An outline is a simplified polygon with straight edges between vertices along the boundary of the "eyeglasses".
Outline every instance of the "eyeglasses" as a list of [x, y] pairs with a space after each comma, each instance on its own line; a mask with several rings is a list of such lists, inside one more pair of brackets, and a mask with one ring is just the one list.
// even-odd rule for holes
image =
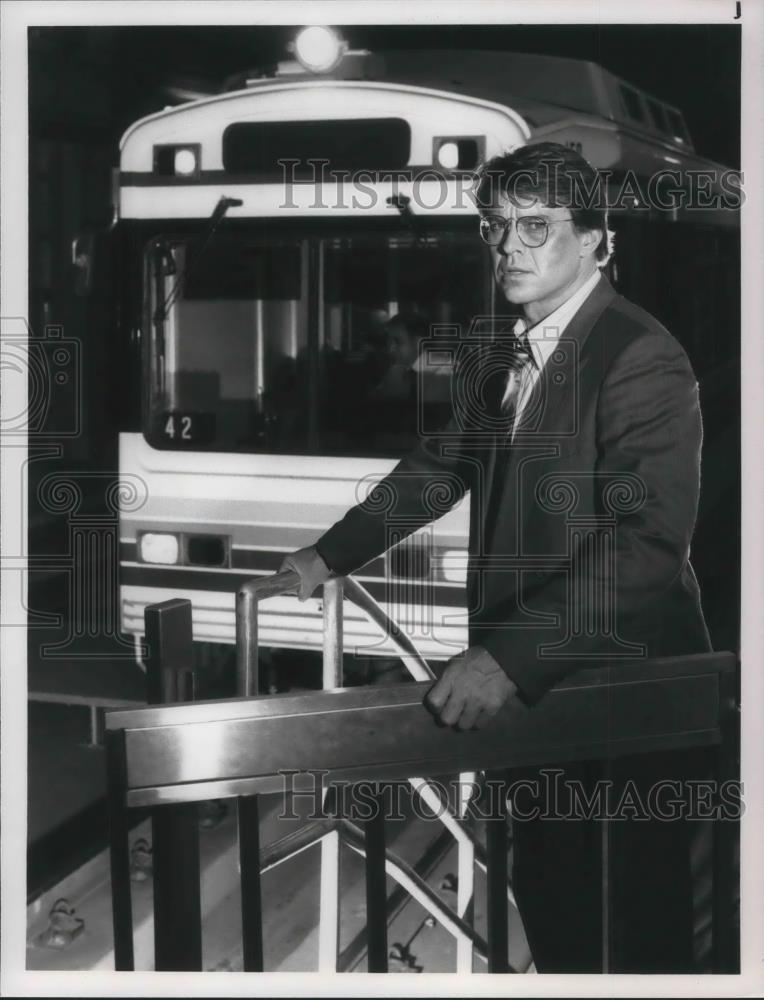
[[487, 245], [497, 246], [503, 243], [511, 230], [512, 222], [515, 221], [518, 237], [525, 246], [535, 248], [542, 246], [546, 241], [548, 237], [549, 226], [563, 222], [572, 221], [572, 217], [551, 221], [538, 217], [525, 216], [515, 219], [506, 219], [502, 216], [496, 215], [484, 215], [480, 220], [480, 236]]

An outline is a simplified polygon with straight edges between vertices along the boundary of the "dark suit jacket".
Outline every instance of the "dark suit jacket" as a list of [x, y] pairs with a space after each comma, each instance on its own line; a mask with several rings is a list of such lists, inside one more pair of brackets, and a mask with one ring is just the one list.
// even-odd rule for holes
[[344, 576], [389, 548], [391, 526], [398, 538], [446, 511], [470, 491], [471, 512], [468, 593], [470, 644], [486, 647], [517, 686], [522, 700], [532, 705], [563, 676], [579, 668], [630, 658], [700, 652], [711, 648], [689, 555], [698, 502], [702, 429], [696, 380], [682, 347], [653, 317], [616, 293], [604, 275], [570, 322], [535, 387], [511, 441], [499, 428], [487, 384], [466, 352], [455, 381], [455, 411], [445, 431], [426, 438], [394, 468], [364, 503], [353, 508], [318, 541], [318, 550], [329, 567]]

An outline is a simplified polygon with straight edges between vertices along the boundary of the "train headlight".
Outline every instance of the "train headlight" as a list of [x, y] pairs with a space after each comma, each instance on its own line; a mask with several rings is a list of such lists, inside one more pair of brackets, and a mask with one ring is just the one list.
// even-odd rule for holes
[[141, 562], [166, 565], [174, 565], [179, 562], [180, 550], [179, 539], [177, 535], [166, 533], [158, 533], [146, 532], [141, 535], [139, 541], [139, 553]]
[[323, 26], [310, 26], [301, 30], [294, 41], [294, 53], [297, 59], [304, 68], [310, 72], [317, 73], [327, 72], [333, 69], [340, 61], [346, 49], [346, 45], [331, 28]]
[[442, 577], [444, 581], [465, 584], [467, 577], [468, 553], [464, 550], [458, 549], [448, 550], [442, 551], [440, 559], [440, 569]]
[[181, 144], [158, 144], [153, 147], [153, 172], [162, 177], [195, 177], [199, 175], [201, 155], [201, 147], [199, 143], [185, 143]]
[[438, 148], [437, 155], [439, 165], [447, 169], [454, 169], [458, 167], [459, 163], [459, 148], [456, 142], [445, 142]]
[[433, 140], [433, 163], [447, 170], [471, 171], [476, 169], [485, 156], [485, 149], [484, 136], [436, 136]]

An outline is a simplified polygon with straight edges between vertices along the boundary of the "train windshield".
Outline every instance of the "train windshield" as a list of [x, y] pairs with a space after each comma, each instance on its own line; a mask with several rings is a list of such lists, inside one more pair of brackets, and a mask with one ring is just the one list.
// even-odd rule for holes
[[381, 233], [320, 238], [269, 239], [226, 236], [205, 243], [189, 237], [152, 240], [146, 259], [150, 384], [145, 433], [156, 447], [300, 454], [395, 455], [415, 444], [418, 435], [448, 421], [451, 385], [448, 352], [432, 350], [433, 327], [465, 330], [474, 315], [487, 312], [484, 250], [473, 234], [440, 233], [427, 235]]

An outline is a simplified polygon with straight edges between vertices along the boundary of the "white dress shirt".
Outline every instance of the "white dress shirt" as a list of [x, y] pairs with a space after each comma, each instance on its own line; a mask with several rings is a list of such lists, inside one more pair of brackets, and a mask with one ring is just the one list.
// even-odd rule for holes
[[[600, 280], [601, 273], [599, 267], [581, 287], [555, 310], [534, 326], [528, 327], [526, 319], [518, 319], [513, 330], [516, 337], [527, 331], [528, 340], [535, 362], [535, 366], [527, 364], [523, 370], [515, 418], [513, 424], [512, 437], [531, 394], [545, 364], [553, 352], [566, 327]], [[506, 402], [512, 390], [511, 380], [509, 376], [501, 405]]]

